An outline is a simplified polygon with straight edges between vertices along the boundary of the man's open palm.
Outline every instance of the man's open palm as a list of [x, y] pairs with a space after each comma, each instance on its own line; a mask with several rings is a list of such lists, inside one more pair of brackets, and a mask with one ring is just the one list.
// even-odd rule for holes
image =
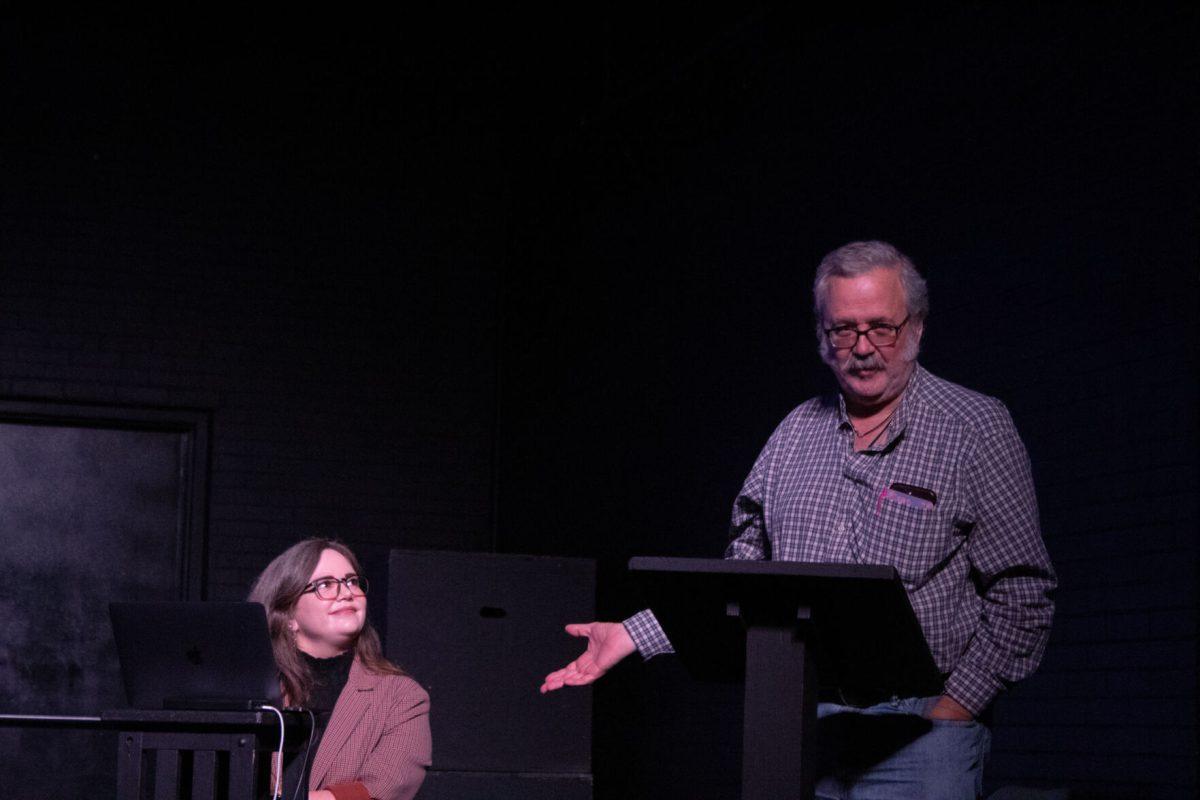
[[556, 690], [564, 686], [580, 686], [592, 683], [636, 649], [633, 642], [623, 624], [612, 622], [594, 622], [583, 624], [568, 624], [565, 629], [568, 634], [577, 637], [585, 637], [588, 641], [585, 652], [566, 666], [547, 675], [539, 690], [543, 693]]

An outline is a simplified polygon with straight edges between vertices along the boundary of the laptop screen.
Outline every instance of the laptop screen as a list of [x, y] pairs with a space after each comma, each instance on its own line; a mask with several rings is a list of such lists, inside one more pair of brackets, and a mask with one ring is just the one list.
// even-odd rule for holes
[[281, 705], [281, 692], [278, 673], [272, 652], [264, 606], [250, 602], [113, 602], [109, 607], [121, 671], [129, 705], [140, 709], [184, 708], [207, 709], [248, 709], [262, 704]]

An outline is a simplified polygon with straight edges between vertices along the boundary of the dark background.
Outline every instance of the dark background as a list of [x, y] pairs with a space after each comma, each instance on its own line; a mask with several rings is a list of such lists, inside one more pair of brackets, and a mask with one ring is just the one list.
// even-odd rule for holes
[[[0, 394], [5, 398], [206, 411], [212, 418], [205, 595], [239, 599], [268, 558], [303, 534], [339, 535], [375, 564], [391, 546], [596, 557], [603, 615], [632, 611], [621, 568], [631, 554], [719, 555], [731, 500], [762, 443], [789, 408], [831, 384], [816, 356], [806, 289], [820, 255], [854, 238], [887, 238], [913, 257], [930, 281], [932, 305], [922, 362], [935, 373], [1005, 400], [1032, 454], [1048, 547], [1060, 572], [1059, 615], [1043, 670], [999, 705], [991, 782], [1073, 787], [1078, 797], [1188, 797], [1196, 788], [1196, 12], [1180, 6], [963, 4], [883, 11], [852, 5], [817, 11], [764, 5], [724, 9], [449, 10], [307, 17], [300, 12], [4, 20], [0, 142]], [[595, 796], [726, 797], [737, 791], [737, 691], [689, 685], [674, 661], [623, 666], [596, 688]]]

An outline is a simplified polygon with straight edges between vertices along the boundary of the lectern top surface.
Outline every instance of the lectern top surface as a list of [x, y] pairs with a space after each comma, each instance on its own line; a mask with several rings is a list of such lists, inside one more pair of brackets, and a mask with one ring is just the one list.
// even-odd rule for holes
[[646, 600], [675, 650], [693, 676], [717, 680], [739, 679], [748, 630], [792, 628], [795, 641], [806, 640], [815, 645], [822, 681], [830, 688], [882, 691], [900, 696], [921, 696], [938, 692], [943, 682], [901, 581], [892, 566], [722, 559], [636, 557], [630, 560], [629, 569], [639, 580]]
[[792, 576], [822, 578], [848, 578], [889, 580], [897, 575], [892, 566], [831, 563], [773, 561], [758, 561], [726, 559], [664, 557], [633, 557], [628, 564], [631, 571], [690, 572]]

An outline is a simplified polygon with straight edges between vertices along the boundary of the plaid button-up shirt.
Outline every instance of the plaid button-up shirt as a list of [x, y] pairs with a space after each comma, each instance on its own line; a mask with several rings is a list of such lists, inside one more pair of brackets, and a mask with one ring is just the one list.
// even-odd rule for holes
[[[1001, 402], [935, 377], [917, 366], [884, 436], [866, 451], [854, 452], [854, 435], [841, 397], [814, 398], [792, 411], [774, 432], [755, 463], [734, 504], [727, 558], [891, 565], [898, 571], [937, 665], [947, 677], [944, 692], [978, 715], [1004, 687], [1032, 673], [1042, 658], [1053, 614], [1054, 573], [1042, 540], [1028, 457], [1009, 415]], [[651, 612], [645, 610], [624, 622], [643, 657], [671, 651], [670, 643]], [[892, 489], [895, 483], [923, 489], [918, 498]]]

